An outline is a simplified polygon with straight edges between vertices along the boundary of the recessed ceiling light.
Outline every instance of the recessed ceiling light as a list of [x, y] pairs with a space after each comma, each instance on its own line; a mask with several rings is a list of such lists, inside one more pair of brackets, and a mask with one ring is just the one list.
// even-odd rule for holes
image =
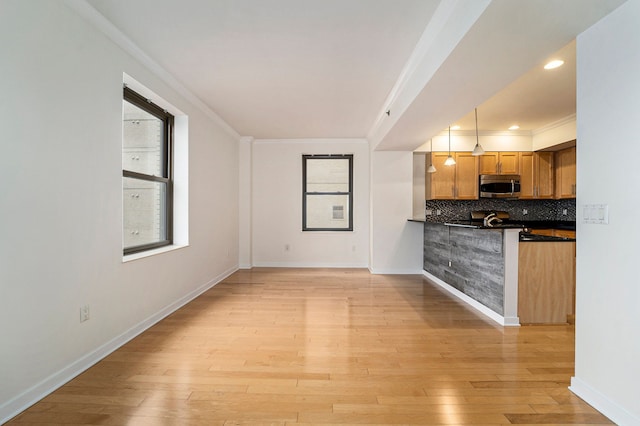
[[518, 125], [513, 125], [509, 127], [509, 130], [516, 130], [520, 128]]
[[453, 125], [455, 126], [451, 126], [451, 130], [460, 130], [461, 126], [457, 125]]
[[564, 63], [564, 61], [560, 60], [552, 60], [544, 66], [544, 69], [548, 70], [557, 68], [563, 65]]

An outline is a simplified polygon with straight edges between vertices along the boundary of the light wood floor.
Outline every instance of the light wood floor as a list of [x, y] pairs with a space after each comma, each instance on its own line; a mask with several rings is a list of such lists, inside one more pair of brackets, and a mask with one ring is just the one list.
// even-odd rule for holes
[[238, 272], [129, 343], [7, 424], [177, 425], [296, 424], [425, 424], [434, 425], [611, 424], [607, 419], [567, 390], [574, 365], [574, 326], [537, 326], [504, 328], [494, 324], [419, 276], [370, 275], [366, 270], [344, 270], [257, 269]]

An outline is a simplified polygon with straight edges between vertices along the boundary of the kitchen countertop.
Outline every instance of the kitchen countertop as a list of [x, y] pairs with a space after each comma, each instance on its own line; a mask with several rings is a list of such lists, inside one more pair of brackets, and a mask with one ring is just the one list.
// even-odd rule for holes
[[[442, 223], [446, 226], [461, 227], [475, 229], [487, 229], [491, 230], [508, 229], [552, 229], [575, 230], [575, 222], [532, 221], [522, 221], [514, 222], [506, 221], [489, 226], [485, 226], [482, 221], [472, 220], [454, 220]], [[519, 242], [575, 242], [576, 238], [531, 234], [528, 232], [520, 232]]]
[[463, 227], [467, 228], [484, 229], [510, 229], [525, 228], [526, 226], [520, 223], [513, 223], [507, 222], [497, 223], [492, 226], [485, 226], [482, 221], [460, 220], [454, 220], [442, 223], [446, 226]]
[[577, 240], [574, 238], [564, 237], [533, 234], [520, 233], [519, 241], [522, 242], [574, 242]]
[[490, 229], [495, 228], [499, 229], [512, 228], [549, 229], [574, 230], [576, 229], [575, 221], [521, 221], [507, 220], [492, 226], [484, 226], [483, 221], [471, 220], [452, 220], [443, 222], [444, 225], [482, 229]]

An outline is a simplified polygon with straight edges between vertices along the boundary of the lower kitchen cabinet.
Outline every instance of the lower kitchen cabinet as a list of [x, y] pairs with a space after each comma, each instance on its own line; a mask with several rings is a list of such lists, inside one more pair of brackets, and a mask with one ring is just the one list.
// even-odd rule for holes
[[519, 246], [518, 265], [518, 314], [521, 324], [540, 324], [567, 323], [569, 318], [574, 315], [575, 285], [575, 242], [521, 242]]

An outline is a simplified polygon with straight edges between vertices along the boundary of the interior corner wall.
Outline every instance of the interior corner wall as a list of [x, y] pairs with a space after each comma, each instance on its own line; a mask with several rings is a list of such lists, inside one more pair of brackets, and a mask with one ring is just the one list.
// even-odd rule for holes
[[[640, 199], [635, 191], [640, 181], [640, 149], [636, 126], [640, 112], [640, 40], [640, 1], [628, 1], [580, 35], [577, 40], [577, 197], [578, 210], [577, 229], [576, 361], [571, 389], [619, 425], [640, 425], [640, 364], [638, 360], [640, 356], [640, 288], [638, 277], [637, 215], [640, 210]], [[609, 223], [605, 225], [585, 224], [582, 220], [582, 206], [587, 204], [606, 204], [609, 208]]]
[[[293, 140], [254, 140], [252, 149], [251, 204], [252, 260], [253, 266], [282, 267], [368, 267], [369, 237], [369, 149], [366, 139], [297, 139]], [[353, 231], [302, 232], [302, 154], [354, 154], [353, 171], [353, 213], [354, 227]]]
[[423, 224], [407, 221], [413, 217], [413, 152], [407, 151], [372, 151], [371, 172], [371, 238], [370, 269], [372, 273], [389, 274], [421, 274], [423, 261]]
[[241, 137], [239, 144], [239, 257], [239, 267], [242, 269], [250, 269], [252, 266], [252, 228], [251, 224], [252, 210], [251, 206], [252, 180], [252, 150], [253, 138], [249, 137]]
[[[60, 1], [3, 0], [0, 9], [0, 118], [2, 131], [0, 165], [0, 323], [0, 424], [92, 364], [147, 327], [238, 268], [238, 145], [235, 137], [142, 64]], [[131, 76], [189, 116], [189, 247], [123, 263], [122, 246], [122, 94], [123, 72]], [[90, 305], [90, 320], [80, 323], [80, 306]]]

